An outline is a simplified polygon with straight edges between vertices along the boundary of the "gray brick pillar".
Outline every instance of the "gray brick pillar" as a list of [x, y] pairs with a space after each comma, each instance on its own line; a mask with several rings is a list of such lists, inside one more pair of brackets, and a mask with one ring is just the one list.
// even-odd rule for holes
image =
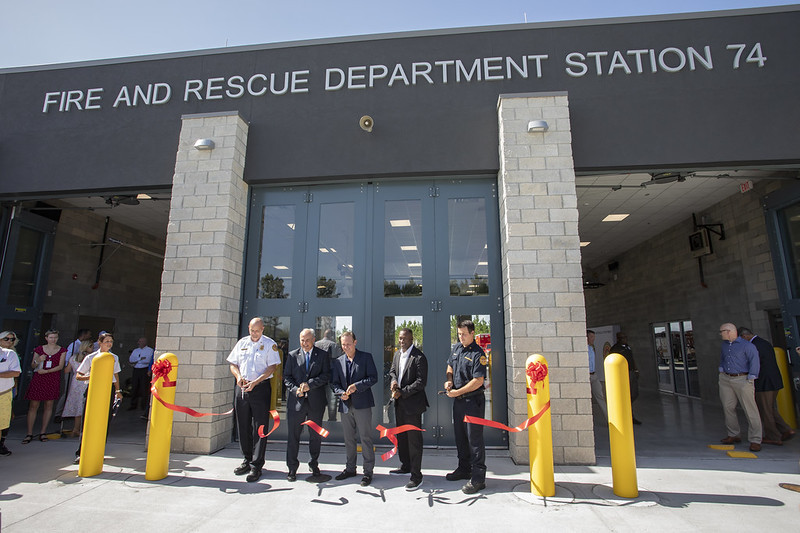
[[[235, 112], [183, 115], [173, 183], [158, 320], [157, 353], [172, 352], [178, 356], [179, 364], [176, 403], [199, 411], [222, 412], [232, 407], [233, 379], [225, 360], [239, 335], [239, 320], [248, 188], [243, 178], [248, 130], [248, 124]], [[173, 451], [191, 453], [213, 453], [229, 443], [233, 424], [232, 416], [195, 418], [175, 412], [172, 445]], [[213, 150], [199, 151], [193, 145], [197, 139], [212, 139], [216, 145]]]
[[[568, 99], [566, 93], [537, 93], [516, 95], [501, 95], [498, 105], [500, 144], [500, 169], [498, 180], [507, 365], [509, 379], [508, 400], [510, 425], [516, 425], [527, 419], [524, 364], [529, 354], [540, 353], [547, 359], [549, 367], [554, 454], [556, 464], [591, 464], [595, 462], [594, 439], [585, 333], [586, 319], [582, 280], [577, 201], [572, 153]], [[510, 453], [515, 462], [525, 463], [529, 461], [527, 435], [523, 432], [510, 435]], [[545, 132], [527, 132], [527, 125], [531, 120], [545, 120], [550, 128]]]

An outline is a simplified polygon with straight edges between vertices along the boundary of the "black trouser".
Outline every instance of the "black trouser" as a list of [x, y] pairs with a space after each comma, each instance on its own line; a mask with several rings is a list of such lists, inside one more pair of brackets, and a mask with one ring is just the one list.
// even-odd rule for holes
[[484, 418], [485, 412], [485, 399], [482, 391], [466, 398], [461, 397], [454, 399], [453, 408], [454, 429], [458, 458], [458, 470], [467, 473], [471, 473], [471, 479], [473, 483], [484, 483], [486, 470], [485, 459], [485, 449], [483, 435], [483, 426], [478, 424], [468, 424], [463, 421], [465, 415]]
[[[412, 481], [418, 481], [422, 480], [421, 466], [422, 462], [423, 444], [423, 437], [421, 431], [411, 430], [409, 431], [397, 434], [398, 446], [398, 454], [401, 464], [401, 469], [410, 471]], [[396, 427], [408, 424], [410, 424], [422, 429], [422, 414], [414, 415], [407, 414], [402, 411], [397, 403], [400, 399], [395, 400]]]
[[[300, 424], [307, 419], [310, 420], [321, 426], [326, 405], [322, 405], [313, 413], [308, 401], [303, 401], [300, 405], [300, 410], [289, 409], [287, 412], [288, 434], [288, 439], [286, 457], [287, 467], [291, 473], [296, 473], [299, 465], [298, 455], [301, 435], [304, 426]], [[320, 454], [322, 437], [315, 431], [308, 427], [309, 439], [309, 449], [310, 457], [309, 466], [313, 469], [318, 468], [318, 459]]]
[[132, 376], [132, 389], [131, 408], [136, 408], [141, 397], [142, 405], [142, 409], [147, 408], [149, 396], [149, 385], [148, 368], [134, 368]]
[[[265, 435], [269, 430], [269, 407], [271, 399], [271, 381], [266, 379], [249, 392], [245, 392], [243, 397], [241, 389], [237, 388], [235, 395], [234, 407], [237, 423], [240, 446], [244, 459], [255, 467], [262, 468], [265, 461], [267, 438], [260, 438], [258, 434], [258, 428], [263, 425]], [[257, 441], [258, 449], [256, 459], [253, 461], [254, 445]]]

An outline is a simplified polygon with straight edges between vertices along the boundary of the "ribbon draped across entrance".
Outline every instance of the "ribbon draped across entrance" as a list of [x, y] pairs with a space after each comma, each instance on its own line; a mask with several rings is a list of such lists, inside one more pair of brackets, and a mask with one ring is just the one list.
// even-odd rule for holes
[[393, 428], [387, 428], [381, 425], [376, 426], [376, 428], [380, 433], [380, 438], [388, 438], [393, 445], [393, 449], [381, 455], [381, 457], [384, 462], [393, 457], [398, 451], [398, 441], [395, 435], [409, 431], [426, 431], [410, 424], [403, 425]]

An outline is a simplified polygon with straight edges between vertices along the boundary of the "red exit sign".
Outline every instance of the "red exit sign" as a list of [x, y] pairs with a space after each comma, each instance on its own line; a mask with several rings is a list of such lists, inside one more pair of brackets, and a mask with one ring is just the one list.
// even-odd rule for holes
[[753, 186], [753, 182], [750, 180], [748, 180], [740, 184], [740, 192], [743, 193], [752, 190]]

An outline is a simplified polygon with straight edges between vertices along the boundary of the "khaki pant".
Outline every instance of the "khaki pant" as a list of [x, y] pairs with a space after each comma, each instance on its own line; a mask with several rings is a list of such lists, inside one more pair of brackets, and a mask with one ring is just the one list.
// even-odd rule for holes
[[719, 392], [724, 414], [726, 429], [729, 437], [740, 437], [740, 427], [736, 410], [737, 403], [741, 405], [748, 421], [748, 442], [761, 444], [762, 438], [762, 425], [755, 399], [754, 383], [747, 380], [747, 375], [737, 376], [730, 376], [724, 373], [719, 373]]

